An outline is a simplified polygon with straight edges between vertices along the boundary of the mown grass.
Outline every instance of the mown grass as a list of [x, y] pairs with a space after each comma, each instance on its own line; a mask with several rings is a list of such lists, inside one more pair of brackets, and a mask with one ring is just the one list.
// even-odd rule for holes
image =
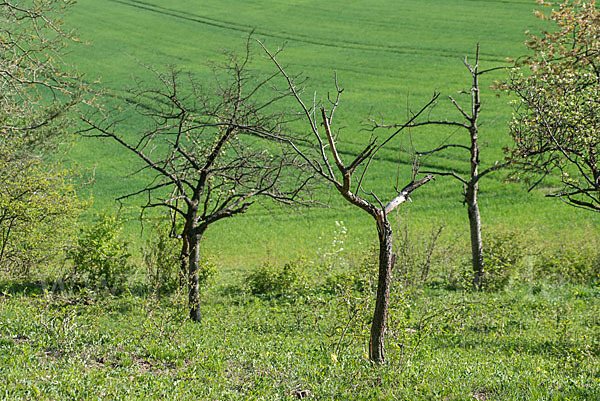
[[[43, 293], [32, 295], [20, 292], [4, 293], [0, 299], [0, 393], [4, 399], [120, 399], [293, 400], [303, 395], [316, 400], [415, 400], [436, 399], [459, 400], [587, 400], [600, 398], [600, 319], [600, 289], [575, 285], [521, 284], [497, 293], [478, 294], [422, 288], [395, 289], [388, 329], [387, 364], [375, 368], [366, 359], [370, 308], [363, 308], [357, 296], [341, 295], [318, 289], [276, 297], [255, 296], [236, 284], [213, 286], [208, 292], [202, 309], [205, 318], [201, 325], [188, 322], [179, 297], [157, 299], [127, 294], [119, 298], [93, 293]], [[360, 309], [354, 317], [351, 305]]]

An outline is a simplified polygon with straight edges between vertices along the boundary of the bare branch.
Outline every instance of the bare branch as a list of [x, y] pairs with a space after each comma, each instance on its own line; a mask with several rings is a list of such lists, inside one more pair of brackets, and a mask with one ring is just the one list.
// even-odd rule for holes
[[456, 144], [447, 144], [442, 146], [441, 146], [432, 150], [424, 152], [418, 152], [418, 154], [422, 156], [431, 154], [436, 153], [449, 148], [458, 148], [463, 149], [469, 151], [471, 150], [471, 148], [467, 146]]
[[325, 131], [332, 154], [339, 171], [344, 175], [346, 171], [346, 168], [343, 163], [338, 153], [335, 141], [331, 132], [330, 124], [330, 120], [325, 113], [325, 109], [321, 108], [323, 122], [325, 127]]
[[449, 172], [438, 171], [424, 170], [425, 171], [421, 171], [421, 173], [426, 174], [433, 174], [437, 176], [450, 176], [456, 179], [462, 183], [466, 185], [468, 184], [468, 181], [454, 172], [453, 171]]
[[474, 183], [480, 180], [481, 178], [490, 173], [504, 168], [510, 165], [512, 163], [508, 162], [499, 163], [497, 160], [496, 163], [492, 166], [484, 170], [477, 175], [472, 182]]
[[457, 109], [463, 116], [466, 120], [471, 121], [471, 116], [469, 116], [455, 100], [452, 96], [449, 96], [449, 98], [453, 104]]
[[385, 206], [384, 211], [387, 216], [390, 213], [400, 205], [409, 199], [411, 193], [420, 187], [435, 178], [433, 175], [428, 175], [423, 178], [415, 182], [412, 182], [405, 186], [396, 197]]
[[[319, 149], [326, 168], [329, 174], [329, 179], [336, 182], [335, 175], [326, 155], [324, 144], [319, 133], [314, 114], [316, 108], [314, 101], [313, 104], [312, 113], [309, 111], [300, 97], [293, 79], [288, 75], [272, 53], [258, 40], [257, 41], [269, 57], [277, 67], [280, 72], [287, 81], [289, 89], [301, 107], [305, 116], [306, 116], [313, 133], [319, 144]], [[339, 90], [338, 95], [342, 93]]]

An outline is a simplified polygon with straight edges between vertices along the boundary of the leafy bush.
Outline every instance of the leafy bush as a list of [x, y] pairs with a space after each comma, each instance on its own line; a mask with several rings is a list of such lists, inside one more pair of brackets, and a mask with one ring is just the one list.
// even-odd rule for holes
[[70, 182], [70, 175], [74, 172], [67, 170], [63, 170], [59, 164], [43, 164], [38, 160], [17, 160], [0, 141], [0, 269], [9, 272], [12, 277], [30, 276], [32, 267], [52, 262], [63, 255], [64, 250], [73, 240], [75, 223], [85, 204], [78, 199], [75, 186]]
[[82, 229], [80, 237], [77, 242], [78, 246], [74, 249], [69, 251], [67, 255], [73, 262], [74, 275], [76, 280], [82, 280], [89, 285], [99, 287], [107, 288], [111, 291], [116, 292], [120, 291], [131, 269], [129, 261], [130, 256], [127, 243], [120, 236], [122, 228], [121, 222], [114, 216], [104, 215], [93, 225]]
[[212, 278], [216, 275], [217, 271], [217, 266], [215, 261], [212, 257], [205, 255], [200, 255], [200, 259], [198, 265], [198, 278], [199, 286], [201, 290], [207, 286]]
[[247, 275], [246, 280], [248, 286], [252, 294], [257, 295], [267, 295], [278, 296], [291, 293], [301, 283], [303, 276], [303, 271], [300, 261], [293, 263], [287, 263], [280, 267], [276, 267], [268, 264], [263, 265], [255, 269]]
[[523, 233], [515, 230], [507, 230], [501, 229], [498, 231], [489, 233], [484, 239], [484, 271], [483, 290], [495, 291], [504, 288], [516, 271], [517, 265], [525, 255], [526, 247]]
[[600, 255], [598, 248], [592, 249], [573, 245], [568, 247], [559, 247], [544, 251], [538, 256], [533, 274], [536, 279], [541, 278], [560, 283], [567, 281], [568, 282], [584, 284], [597, 284], [600, 280]]

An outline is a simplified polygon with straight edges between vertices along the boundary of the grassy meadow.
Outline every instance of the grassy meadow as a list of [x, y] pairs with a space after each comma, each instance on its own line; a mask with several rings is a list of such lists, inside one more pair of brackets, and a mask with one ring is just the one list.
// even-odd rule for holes
[[252, 296], [238, 285], [212, 287], [207, 293], [202, 326], [188, 321], [185, 303], [130, 295], [114, 297], [83, 292], [76, 295], [10, 292], [0, 297], [0, 398], [8, 400], [297, 400], [597, 400], [600, 396], [599, 322], [600, 290], [571, 285], [545, 285], [514, 287], [501, 293], [469, 294], [454, 291], [423, 289], [394, 292], [388, 328], [387, 363], [376, 368], [368, 362], [365, 349], [368, 336], [366, 324], [371, 312], [371, 301], [347, 295], [333, 295], [325, 288], [274, 297]]
[[[187, 321], [186, 293], [159, 294], [147, 286], [140, 248], [145, 243], [138, 219], [142, 196], [118, 205], [114, 198], [140, 188], [148, 177], [130, 174], [141, 166], [133, 157], [109, 140], [78, 138], [67, 157], [94, 179], [80, 191], [94, 200], [83, 221], [92, 222], [95, 212], [118, 211], [127, 220], [125, 231], [135, 265], [130, 284], [115, 296], [100, 288], [76, 288], [56, 277], [39, 276], [27, 283], [0, 279], [0, 399], [73, 400], [122, 399], [221, 400], [600, 400], [600, 216], [545, 197], [553, 180], [529, 193], [523, 185], [506, 182], [508, 172], [491, 173], [481, 181], [479, 199], [490, 268], [490, 285], [483, 292], [469, 292], [469, 233], [466, 207], [461, 203], [462, 184], [442, 176], [418, 190], [393, 218], [399, 256], [392, 289], [385, 365], [372, 366], [366, 352], [374, 300], [376, 226], [371, 218], [333, 193], [320, 192], [316, 198], [331, 207], [293, 208], [254, 204], [247, 213], [210, 226], [201, 250], [216, 264], [216, 274], [208, 279], [203, 295], [202, 325]], [[341, 130], [339, 147], [344, 158], [360, 152], [371, 136], [366, 118], [399, 122], [428, 102], [435, 90], [441, 94], [431, 118], [460, 120], [460, 114], [446, 99], [452, 94], [465, 106], [471, 99], [456, 92], [470, 89], [471, 78], [463, 63], [465, 57], [472, 61], [479, 42], [481, 69], [504, 66], [525, 53], [526, 32], [551, 28], [532, 14], [537, 5], [533, 0], [374, 0], [370, 1], [262, 0], [79, 0], [63, 17], [67, 25], [76, 28], [83, 43], [72, 46], [66, 60], [118, 97], [133, 84], [133, 77], [150, 81], [151, 75], [141, 64], [160, 68], [173, 64], [210, 84], [212, 63], [224, 60], [224, 51], [242, 52], [250, 32], [270, 49], [285, 48], [278, 58], [290, 74], [307, 76], [305, 99], [327, 105], [327, 93], [334, 91], [334, 72], [344, 92], [333, 124]], [[451, 142], [468, 143], [464, 131], [425, 127], [396, 137], [373, 165], [364, 187], [387, 198], [410, 179], [410, 165], [405, 151], [411, 140], [420, 152]], [[507, 75], [500, 69], [482, 77], [480, 134], [483, 169], [501, 159], [510, 141], [507, 123], [511, 116], [510, 97], [488, 88]], [[468, 174], [468, 159], [459, 152], [451, 151], [423, 158], [421, 169], [445, 169]], [[258, 45], [253, 43], [253, 68], [262, 76], [276, 72]], [[132, 139], [143, 123], [133, 117], [124, 124]], [[293, 129], [307, 129], [300, 122]]]

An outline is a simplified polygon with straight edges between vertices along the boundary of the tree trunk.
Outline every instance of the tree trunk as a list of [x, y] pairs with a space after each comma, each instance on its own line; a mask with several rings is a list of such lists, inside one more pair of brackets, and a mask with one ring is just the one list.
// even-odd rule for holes
[[472, 100], [472, 106], [470, 124], [469, 128], [471, 144], [470, 150], [471, 154], [470, 165], [471, 163], [471, 181], [468, 183], [465, 198], [468, 208], [472, 254], [473, 280], [473, 289], [477, 290], [481, 289], [483, 280], [484, 270], [483, 247], [481, 233], [481, 221], [477, 198], [478, 192], [479, 167], [480, 161], [479, 157], [478, 134], [478, 128], [477, 123], [481, 105], [480, 100], [479, 83], [478, 78], [480, 74], [478, 69], [479, 63], [479, 45], [478, 43], [476, 54], [476, 63], [472, 71], [473, 81], [471, 92]]
[[199, 267], [200, 243], [204, 230], [199, 228], [194, 228], [188, 235], [189, 252], [188, 261], [188, 299], [190, 311], [189, 315], [191, 320], [199, 323], [201, 322], [200, 303]]
[[468, 214], [470, 226], [470, 234], [472, 255], [473, 280], [472, 284], [475, 291], [481, 289], [483, 283], [484, 265], [483, 246], [481, 228], [481, 221], [477, 198], [478, 184], [468, 185], [466, 196], [466, 201], [468, 209]]
[[375, 363], [380, 364], [385, 361], [384, 348], [384, 340], [386, 324], [388, 312], [389, 298], [391, 279], [391, 273], [394, 263], [392, 237], [392, 229], [390, 224], [385, 216], [378, 221], [379, 241], [379, 268], [378, 283], [376, 299], [376, 305], [371, 330], [369, 348], [369, 356], [371, 361]]
[[[188, 274], [189, 267], [190, 245], [189, 247], [190, 241], [191, 223], [186, 221], [181, 237], [182, 237], [182, 247], [180, 255], [181, 259], [181, 263], [180, 265], [181, 271], [181, 275], [182, 279], [180, 283], [183, 285]], [[191, 220], [188, 217], [187, 220]]]

